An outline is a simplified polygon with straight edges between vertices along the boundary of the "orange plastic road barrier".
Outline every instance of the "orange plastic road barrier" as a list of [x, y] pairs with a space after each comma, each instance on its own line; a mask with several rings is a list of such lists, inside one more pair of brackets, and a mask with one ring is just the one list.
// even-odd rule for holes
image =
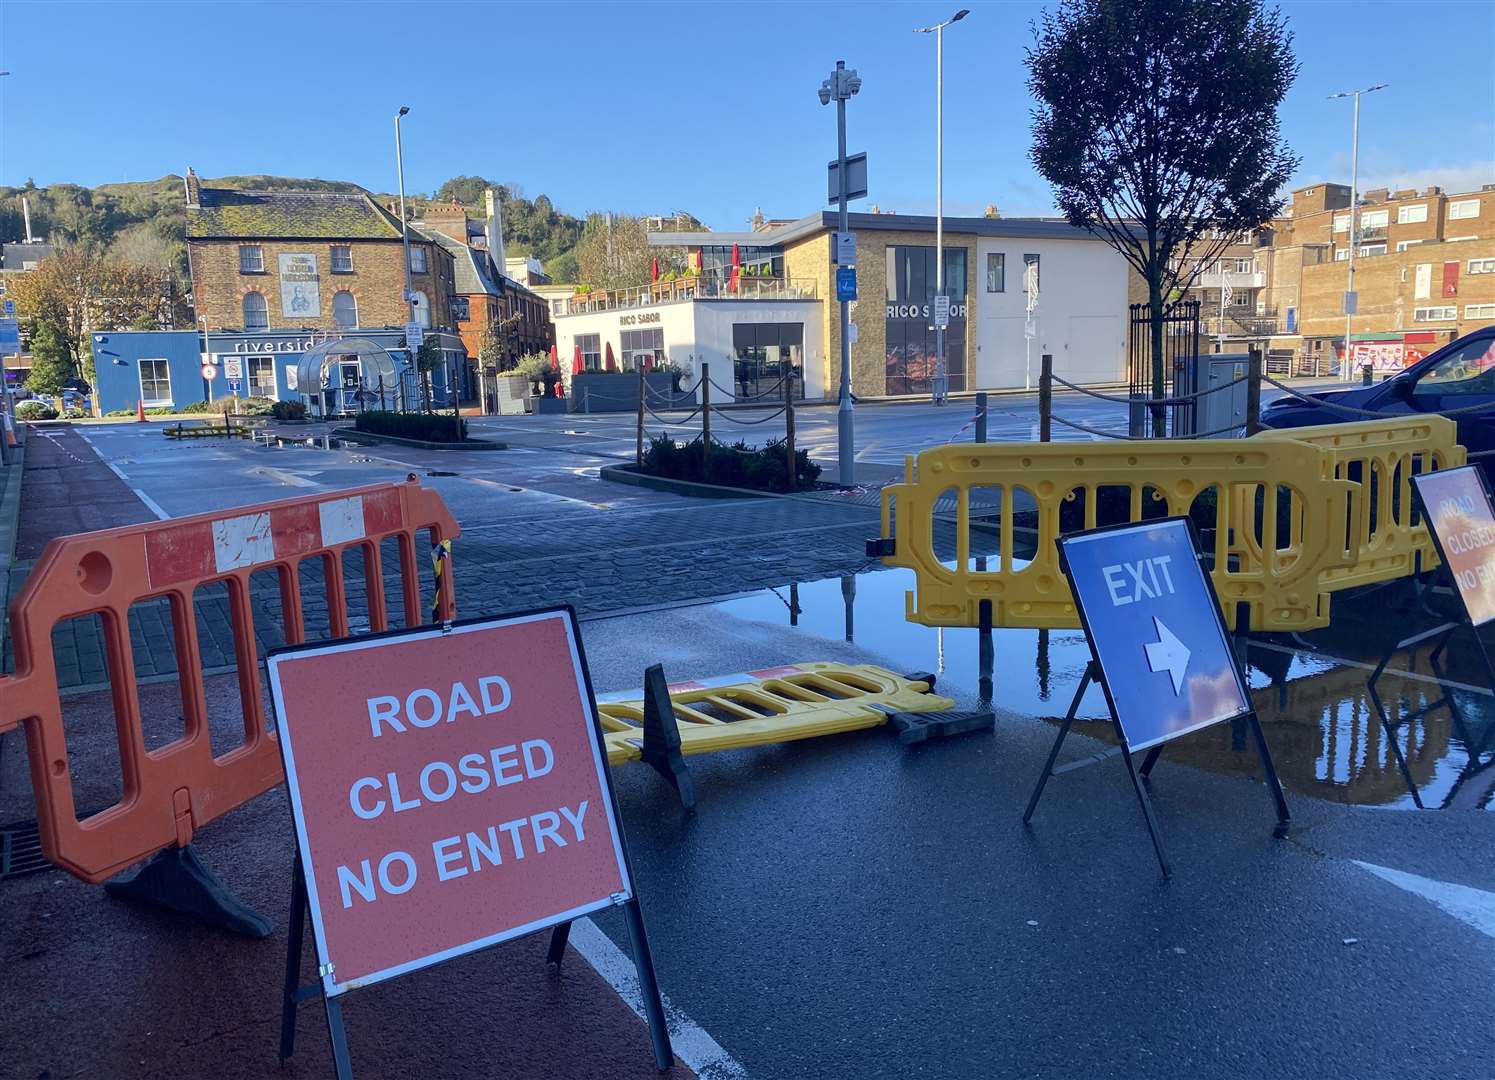
[[[321, 557], [331, 636], [349, 635], [342, 552], [362, 550], [371, 632], [388, 628], [379, 544], [390, 537], [398, 541], [404, 619], [409, 626], [423, 622], [416, 546], [417, 531], [429, 528], [431, 543], [440, 545], [460, 531], [439, 495], [421, 487], [413, 474], [406, 484], [386, 484], [54, 539], [45, 547], [10, 610], [17, 672], [0, 678], [0, 733], [22, 725], [26, 733], [42, 850], [50, 861], [86, 881], [97, 883], [165, 848], [187, 846], [197, 829], [283, 781], [279, 748], [266, 723], [250, 602], [250, 574], [273, 567], [278, 574], [286, 640], [293, 644], [305, 640], [299, 563]], [[102, 625], [124, 783], [118, 803], [83, 820], [77, 818], [51, 638], [55, 625], [65, 620], [96, 612]], [[128, 618], [132, 603], [169, 598], [186, 733], [162, 748], [146, 751]], [[243, 744], [213, 757], [193, 600], [198, 585], [226, 582], [245, 734]], [[455, 616], [452, 575], [437, 578], [437, 613], [442, 620]]]

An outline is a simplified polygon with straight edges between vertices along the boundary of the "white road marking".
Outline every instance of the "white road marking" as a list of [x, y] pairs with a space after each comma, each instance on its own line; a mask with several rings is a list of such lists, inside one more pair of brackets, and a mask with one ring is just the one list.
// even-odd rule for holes
[[1467, 924], [1489, 937], [1495, 938], [1495, 893], [1457, 884], [1440, 881], [1357, 860], [1354, 864], [1399, 888], [1428, 900], [1446, 913]]
[[314, 488], [319, 487], [318, 482], [289, 471], [270, 467], [260, 467], [253, 470], [254, 473], [259, 474], [291, 486]]
[[[570, 945], [617, 993], [639, 1018], [644, 1018], [643, 1000], [634, 963], [591, 919], [585, 917], [572, 922], [569, 939]], [[731, 1080], [748, 1077], [747, 1072], [713, 1037], [661, 994], [670, 1039], [676, 1056], [693, 1070], [701, 1080]]]
[[[1332, 662], [1339, 665], [1369, 671], [1375, 671], [1375, 665], [1333, 655], [1308, 648], [1291, 648], [1273, 643], [1252, 640], [1248, 643], [1251, 649], [1263, 649], [1298, 656], [1312, 657]], [[1487, 696], [1495, 696], [1495, 691], [1490, 688], [1437, 677], [1403, 669], [1388, 666], [1385, 670], [1386, 674], [1439, 686]]]
[[164, 520], [170, 516], [166, 511], [142, 490], [130, 483], [129, 477], [115, 464], [107, 460], [89, 436], [79, 431], [80, 437], [86, 442], [104, 464], [114, 472], [158, 519]]

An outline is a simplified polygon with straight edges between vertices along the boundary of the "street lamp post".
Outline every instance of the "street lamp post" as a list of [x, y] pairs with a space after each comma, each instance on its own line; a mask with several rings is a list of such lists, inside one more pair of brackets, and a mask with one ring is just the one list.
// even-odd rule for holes
[[[839, 60], [829, 79], [824, 80], [818, 94], [823, 106], [835, 100], [837, 104], [839, 203], [839, 230], [843, 234], [849, 231], [845, 106], [848, 99], [860, 91], [861, 81], [854, 69], [847, 69], [843, 60]], [[854, 422], [850, 378], [850, 354], [848, 330], [848, 301], [839, 300], [840, 350], [840, 367], [838, 413], [838, 442], [839, 482], [846, 487], [854, 484]]]
[[1353, 378], [1350, 365], [1352, 316], [1354, 312], [1354, 285], [1355, 259], [1358, 237], [1356, 228], [1358, 193], [1358, 123], [1361, 95], [1384, 89], [1389, 84], [1377, 84], [1366, 88], [1336, 93], [1329, 96], [1329, 100], [1353, 97], [1351, 185], [1348, 227], [1347, 282], [1345, 298], [1345, 329], [1344, 352], [1340, 375], [1343, 381]]
[[[936, 37], [936, 291], [936, 297], [943, 295], [944, 283], [942, 193], [943, 188], [942, 117], [942, 77], [943, 31], [945, 27], [961, 20], [970, 13], [967, 9], [960, 9], [949, 19], [930, 27], [918, 28], [915, 33], [934, 33]], [[946, 405], [948, 398], [948, 378], [946, 361], [945, 332], [949, 309], [942, 318], [937, 315], [935, 320], [936, 340], [936, 362], [932, 393], [933, 404]]]

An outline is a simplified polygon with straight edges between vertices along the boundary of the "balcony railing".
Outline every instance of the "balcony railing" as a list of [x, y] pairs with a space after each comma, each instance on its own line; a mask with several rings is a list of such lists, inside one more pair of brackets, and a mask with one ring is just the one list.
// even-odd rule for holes
[[[1273, 315], [1227, 314], [1223, 321], [1223, 333], [1225, 338], [1256, 337], [1273, 335], [1279, 332], [1279, 320]], [[1222, 321], [1218, 315], [1202, 317], [1200, 333], [1203, 337], [1211, 339], [1220, 336]]]
[[1266, 287], [1266, 274], [1262, 271], [1207, 271], [1201, 273], [1195, 283], [1195, 288], [1220, 288], [1223, 283], [1227, 283], [1233, 289]]
[[710, 275], [655, 282], [647, 285], [615, 290], [597, 290], [565, 299], [562, 315], [571, 315], [643, 307], [655, 304], [690, 300], [816, 300], [816, 283], [812, 280], [777, 277], [740, 276], [734, 286], [727, 281]]

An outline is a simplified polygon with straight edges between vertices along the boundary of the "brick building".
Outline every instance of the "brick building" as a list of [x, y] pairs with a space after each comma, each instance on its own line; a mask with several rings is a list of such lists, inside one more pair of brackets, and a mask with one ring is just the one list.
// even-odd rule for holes
[[[185, 178], [188, 253], [197, 326], [188, 332], [201, 361], [215, 369], [211, 378], [195, 378], [177, 363], [135, 351], [157, 347], [154, 339], [94, 340], [95, 353], [131, 373], [115, 390], [122, 400], [133, 394], [150, 407], [177, 407], [230, 394], [306, 399], [319, 413], [348, 413], [376, 401], [403, 407], [416, 399], [412, 357], [403, 332], [412, 312], [405, 299], [404, 245], [399, 217], [363, 192], [254, 191], [205, 187], [191, 168]], [[461, 374], [466, 354], [462, 338], [455, 331], [453, 254], [412, 227], [409, 243], [413, 317], [444, 355], [429, 381], [437, 403], [449, 401], [448, 373]], [[339, 345], [320, 370], [321, 385], [307, 385], [299, 367], [303, 355], [323, 355], [330, 341]], [[394, 389], [383, 376], [385, 354], [398, 372]], [[464, 397], [471, 395], [471, 382], [464, 379], [456, 384]]]
[[[409, 317], [403, 295], [402, 237], [399, 219], [365, 193], [256, 191], [204, 188], [191, 168], [186, 175], [187, 239], [196, 312], [213, 329], [310, 329], [343, 330], [403, 326]], [[416, 321], [430, 328], [452, 328], [453, 262], [451, 254], [429, 238], [412, 233], [410, 261]]]
[[[1447, 193], [1440, 188], [1366, 191], [1355, 215], [1355, 270], [1356, 314], [1350, 318], [1350, 360], [1353, 367], [1372, 362], [1381, 371], [1398, 370], [1460, 335], [1495, 322], [1495, 183], [1473, 192]], [[1335, 369], [1345, 355], [1345, 296], [1350, 243], [1350, 193], [1347, 185], [1316, 184], [1294, 191], [1286, 214], [1273, 223], [1270, 246], [1256, 253], [1264, 274], [1264, 287], [1258, 294], [1261, 314], [1273, 323], [1268, 356], [1270, 367], [1322, 373]]]
[[485, 329], [501, 326], [511, 363], [526, 353], [547, 352], [555, 342], [547, 301], [500, 269], [517, 261], [505, 259], [501, 205], [493, 188], [486, 192], [485, 217], [479, 221], [468, 217], [466, 208], [454, 202], [446, 206], [427, 206], [416, 231], [448, 253], [454, 264], [453, 321], [471, 359], [477, 358]]

